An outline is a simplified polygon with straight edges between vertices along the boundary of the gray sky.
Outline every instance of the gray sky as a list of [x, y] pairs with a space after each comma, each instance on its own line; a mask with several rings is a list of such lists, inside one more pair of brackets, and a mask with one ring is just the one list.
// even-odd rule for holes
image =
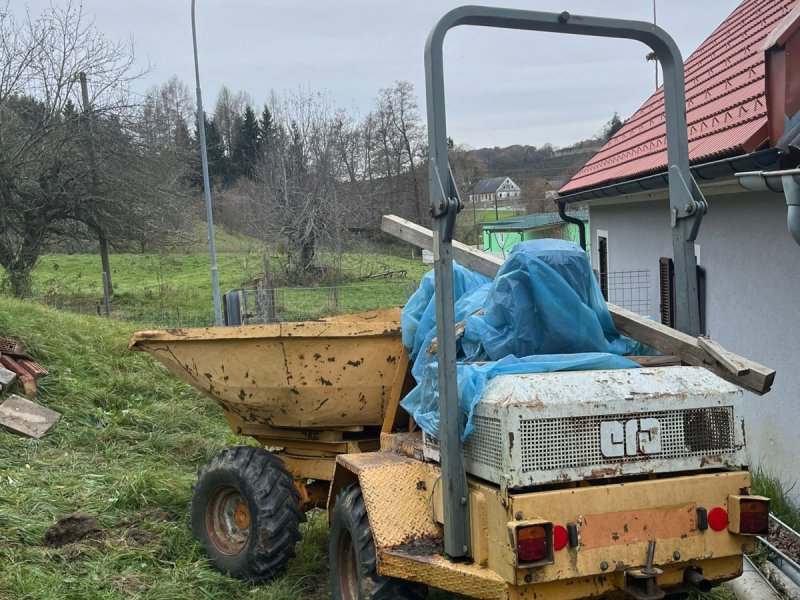
[[[301, 86], [316, 91], [327, 91], [335, 105], [364, 114], [369, 111], [377, 91], [399, 79], [413, 82], [424, 114], [423, 44], [430, 29], [442, 13], [467, 1], [448, 0], [197, 0], [198, 42], [205, 109], [211, 110], [221, 84], [249, 92], [258, 106], [268, 99], [271, 89], [279, 93]], [[654, 64], [645, 62], [646, 47], [636, 42], [461, 27], [450, 32], [444, 44], [449, 135], [457, 142], [477, 147], [551, 143], [561, 146], [595, 134], [616, 110], [625, 119], [654, 91]], [[140, 82], [139, 93], [175, 74], [194, 89], [189, 0], [83, 0], [84, 12], [95, 16], [97, 28], [113, 39], [134, 37], [138, 57], [153, 64], [152, 72]], [[658, 0], [658, 23], [673, 35], [686, 58], [738, 4], [739, 0]], [[484, 4], [578, 14], [652, 20], [652, 0], [571, 0], [505, 1], [485, 0]], [[51, 0], [26, 0], [32, 14], [38, 14]]]

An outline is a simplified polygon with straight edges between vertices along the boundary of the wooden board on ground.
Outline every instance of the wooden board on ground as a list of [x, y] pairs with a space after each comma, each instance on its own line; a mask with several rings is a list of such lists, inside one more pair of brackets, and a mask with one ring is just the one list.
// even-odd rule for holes
[[[775, 370], [724, 350], [715, 342], [713, 354], [696, 338], [609, 303], [608, 309], [619, 332], [657, 350], [666, 355], [677, 355], [686, 364], [705, 367], [719, 376], [743, 388], [760, 395], [769, 391], [774, 380]], [[385, 215], [382, 220], [382, 230], [406, 242], [425, 249], [433, 249], [433, 235], [431, 230], [394, 215]], [[503, 262], [502, 258], [488, 254], [454, 240], [452, 247], [453, 258], [464, 266], [493, 278]], [[725, 363], [721, 362], [715, 357], [724, 351]]]
[[59, 413], [50, 409], [16, 395], [12, 395], [0, 405], [0, 425], [12, 432], [39, 439], [61, 418]]

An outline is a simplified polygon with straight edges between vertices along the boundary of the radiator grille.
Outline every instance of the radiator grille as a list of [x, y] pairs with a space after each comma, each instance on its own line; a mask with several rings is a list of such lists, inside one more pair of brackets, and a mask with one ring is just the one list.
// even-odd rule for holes
[[[630, 462], [726, 453], [735, 450], [734, 421], [733, 406], [638, 413], [551, 419], [520, 419], [522, 463], [522, 472], [583, 467], [621, 462]], [[661, 452], [614, 458], [605, 457], [601, 452], [600, 425], [602, 421], [627, 421], [633, 418], [655, 418], [660, 422]]]
[[476, 415], [474, 418], [475, 428], [464, 445], [464, 455], [468, 459], [484, 465], [498, 469], [502, 469], [502, 445], [500, 420]]
[[[502, 454], [501, 423], [499, 419], [474, 415], [474, 430], [462, 447], [462, 454], [467, 461], [477, 465], [481, 465], [502, 471]], [[440, 447], [438, 439], [426, 434], [423, 437], [426, 448], [433, 451], [433, 455], [438, 461]]]

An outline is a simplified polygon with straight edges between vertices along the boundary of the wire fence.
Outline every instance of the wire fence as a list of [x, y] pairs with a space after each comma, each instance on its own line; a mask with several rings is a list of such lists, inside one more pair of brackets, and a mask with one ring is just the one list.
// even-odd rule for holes
[[[343, 314], [402, 306], [416, 289], [416, 283], [383, 282], [374, 284], [358, 284], [330, 287], [255, 289], [233, 290], [238, 295], [241, 308], [241, 323], [246, 324], [311, 320]], [[204, 327], [214, 325], [214, 311], [209, 297], [208, 303], [180, 290], [170, 288], [162, 294], [154, 294], [149, 290], [139, 293], [130, 291], [110, 297], [108, 317], [133, 322], [145, 327], [161, 328], [172, 327]], [[49, 295], [29, 298], [34, 301], [54, 308], [84, 315], [106, 316], [106, 309], [102, 296]]]
[[650, 272], [646, 270], [632, 270], [630, 271], [611, 271], [598, 276], [602, 289], [605, 284], [607, 288], [607, 301], [643, 316], [651, 316], [651, 306], [649, 294], [650, 290]]

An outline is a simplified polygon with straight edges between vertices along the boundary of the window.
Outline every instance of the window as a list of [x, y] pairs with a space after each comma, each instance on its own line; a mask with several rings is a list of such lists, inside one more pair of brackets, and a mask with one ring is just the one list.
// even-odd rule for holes
[[608, 231], [597, 230], [597, 262], [598, 278], [602, 294], [607, 302], [609, 297], [608, 290], [608, 275], [609, 271], [608, 248]]

